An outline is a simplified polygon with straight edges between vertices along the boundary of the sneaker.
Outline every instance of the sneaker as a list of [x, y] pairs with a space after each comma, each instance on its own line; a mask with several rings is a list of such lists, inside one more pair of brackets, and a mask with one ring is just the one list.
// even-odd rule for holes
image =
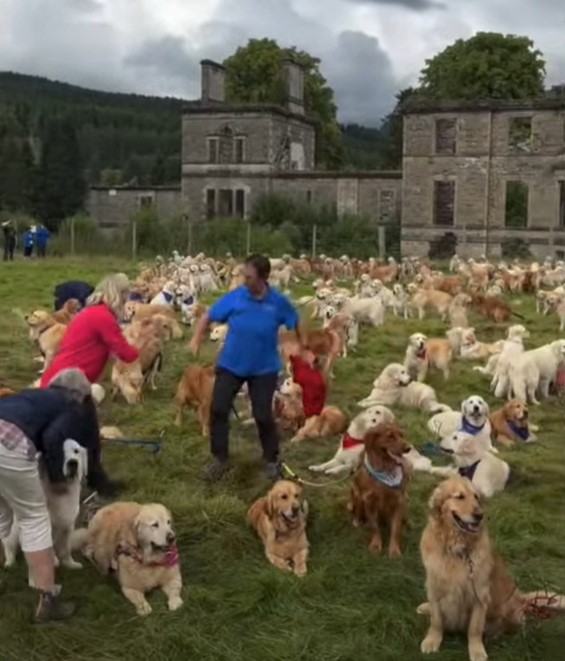
[[67, 602], [61, 601], [59, 594], [60, 587], [53, 592], [47, 592], [41, 591], [40, 593], [38, 605], [33, 615], [33, 623], [43, 623], [68, 619], [73, 615], [76, 609], [75, 605], [71, 602]]
[[205, 480], [212, 483], [220, 481], [223, 477], [230, 469], [229, 463], [226, 461], [222, 461], [215, 459], [205, 467], [204, 476]]
[[267, 462], [265, 468], [265, 473], [268, 479], [272, 481], [276, 481], [284, 478], [284, 476], [282, 468], [278, 462]]

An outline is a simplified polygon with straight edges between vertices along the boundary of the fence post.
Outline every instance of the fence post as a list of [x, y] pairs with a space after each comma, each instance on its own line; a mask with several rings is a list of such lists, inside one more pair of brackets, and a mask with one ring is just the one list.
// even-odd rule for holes
[[248, 220], [246, 224], [246, 256], [249, 256], [251, 253], [251, 224], [249, 220]]
[[132, 260], [135, 261], [137, 258], [137, 220], [134, 218], [132, 221], [132, 247], [131, 245], [132, 250], [131, 252], [132, 256]]
[[187, 216], [188, 224], [188, 238], [187, 253], [189, 256], [192, 255], [193, 245], [193, 225], [190, 216]]
[[318, 225], [314, 224], [312, 230], [312, 244], [311, 248], [312, 254], [312, 258], [316, 259], [317, 247], [317, 226]]
[[386, 257], [386, 227], [383, 225], [377, 225], [378, 237], [378, 242], [379, 256], [383, 261]]
[[71, 256], [75, 257], [75, 217], [73, 216], [70, 220], [70, 248]]

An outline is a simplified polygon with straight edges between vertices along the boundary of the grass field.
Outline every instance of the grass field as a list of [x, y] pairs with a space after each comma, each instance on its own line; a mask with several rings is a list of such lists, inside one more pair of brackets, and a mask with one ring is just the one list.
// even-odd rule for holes
[[[143, 407], [129, 408], [125, 403], [105, 401], [101, 410], [102, 423], [119, 425], [130, 436], [152, 438], [164, 431], [164, 450], [156, 457], [139, 448], [107, 447], [103, 457], [110, 474], [128, 484], [122, 499], [164, 502], [174, 513], [182, 559], [185, 607], [169, 614], [162, 593], [150, 596], [154, 614], [140, 619], [112, 581], [100, 577], [89, 564], [81, 571], [60, 573], [65, 595], [79, 602], [79, 611], [72, 621], [39, 627], [29, 624], [35, 596], [27, 587], [24, 559], [10, 572], [0, 570], [0, 661], [184, 661], [376, 661], [424, 659], [418, 648], [428, 623], [414, 612], [424, 597], [424, 575], [418, 552], [419, 539], [426, 520], [426, 501], [437, 479], [416, 473], [410, 488], [410, 511], [401, 560], [373, 556], [368, 552], [369, 530], [352, 530], [345, 508], [349, 483], [307, 490], [311, 514], [308, 531], [311, 548], [308, 576], [301, 580], [268, 566], [260, 544], [244, 521], [248, 505], [266, 490], [254, 430], [232, 423], [232, 446], [235, 469], [220, 486], [207, 487], [200, 476], [209, 453], [191, 413], [182, 432], [174, 426], [173, 396], [179, 376], [190, 359], [185, 340], [168, 345], [158, 391], [148, 395]], [[516, 476], [506, 492], [494, 498], [487, 508], [490, 533], [521, 588], [529, 590], [548, 586], [565, 593], [565, 408], [553, 399], [531, 413], [540, 428], [541, 444], [502, 452]], [[70, 277], [94, 281], [112, 270], [125, 270], [120, 261], [87, 259], [0, 265], [0, 382], [22, 388], [34, 378], [33, 350], [21, 322], [11, 309], [51, 308], [53, 285]], [[445, 329], [438, 319], [405, 322], [389, 317], [383, 330], [363, 330], [357, 353], [338, 363], [330, 401], [354, 414], [355, 402], [368, 394], [376, 374], [388, 363], [402, 359], [408, 334], [421, 330], [430, 336], [442, 335]], [[564, 657], [565, 621], [557, 619], [531, 624], [520, 634], [486, 642], [490, 659], [495, 661], [556, 660]], [[455, 408], [467, 395], [480, 394], [494, 405], [486, 379], [459, 361], [448, 384], [433, 374], [430, 381], [442, 401]], [[296, 446], [283, 445], [284, 459], [303, 476], [308, 464], [334, 455], [336, 438]], [[558, 338], [556, 319], [537, 317], [531, 296], [516, 301], [532, 332], [530, 347]], [[397, 411], [398, 419], [415, 445], [429, 440], [423, 413]], [[447, 636], [437, 661], [456, 661], [468, 659], [465, 638]], [[505, 330], [473, 318], [481, 339], [499, 339]], [[203, 352], [202, 361], [211, 356], [210, 347]]]

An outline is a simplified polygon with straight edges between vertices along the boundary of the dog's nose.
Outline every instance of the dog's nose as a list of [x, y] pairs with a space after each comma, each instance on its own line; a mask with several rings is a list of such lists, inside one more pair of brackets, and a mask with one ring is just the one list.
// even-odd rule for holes
[[475, 511], [473, 515], [474, 519], [476, 523], [480, 523], [483, 520], [484, 516], [483, 512], [479, 511]]
[[300, 510], [300, 506], [298, 505], [293, 505], [292, 508], [292, 513], [293, 515], [297, 515], [298, 514]]
[[475, 412], [479, 412], [480, 408], [479, 405], [475, 404], [473, 406], [473, 411]]
[[168, 544], [172, 544], [176, 540], [176, 536], [173, 532], [169, 532], [166, 536], [166, 540]]

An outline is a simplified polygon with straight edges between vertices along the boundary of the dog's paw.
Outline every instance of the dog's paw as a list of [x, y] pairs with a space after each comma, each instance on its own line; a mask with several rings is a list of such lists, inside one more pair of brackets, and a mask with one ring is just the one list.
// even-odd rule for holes
[[469, 646], [469, 657], [470, 661], [488, 661], [488, 656], [483, 644], [481, 643], [477, 643]]
[[299, 566], [294, 568], [294, 574], [298, 577], [302, 578], [306, 576], [307, 574], [307, 569], [306, 565], [302, 565], [304, 566]]
[[431, 633], [433, 634], [428, 634], [421, 644], [420, 649], [423, 654], [429, 654], [434, 653], [439, 651], [442, 641], [441, 636]]
[[78, 570], [83, 568], [83, 565], [79, 562], [76, 561], [71, 558], [70, 558], [62, 563], [65, 568], [73, 570]]
[[181, 597], [180, 596], [176, 596], [171, 598], [168, 600], [168, 607], [170, 611], [174, 611], [182, 607], [183, 605], [183, 601]]
[[149, 603], [147, 601], [143, 603], [136, 606], [136, 611], [139, 616], [145, 616], [149, 615], [152, 611], [152, 609]]
[[398, 558], [402, 556], [402, 552], [400, 548], [400, 547], [395, 545], [390, 547], [389, 548], [388, 554], [390, 558]]
[[429, 602], [424, 602], [417, 607], [416, 612], [419, 615], [429, 616], [431, 611]]
[[58, 557], [56, 556], [58, 555], [54, 555], [54, 566], [55, 568], [59, 568], [61, 563], [60, 562]]
[[370, 543], [368, 548], [370, 552], [376, 555], [380, 554], [382, 551], [382, 543], [380, 539], [375, 539], [373, 538]]

